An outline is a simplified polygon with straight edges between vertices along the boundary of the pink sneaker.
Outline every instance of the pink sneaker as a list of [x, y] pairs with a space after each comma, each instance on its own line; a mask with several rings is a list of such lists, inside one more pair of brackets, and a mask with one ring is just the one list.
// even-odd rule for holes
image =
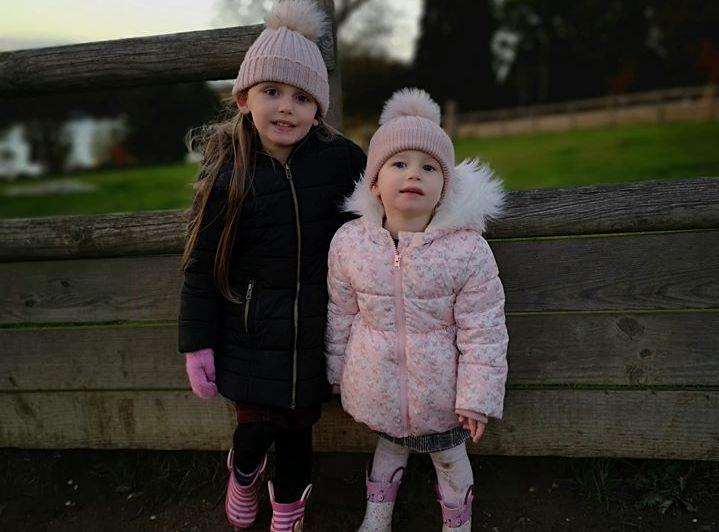
[[473, 486], [469, 486], [465, 496], [463, 504], [457, 507], [448, 507], [444, 502], [442, 494], [438, 484], [437, 487], [438, 501], [441, 508], [443, 519], [443, 531], [451, 530], [460, 531], [467, 531], [471, 530], [472, 501], [474, 497], [473, 490]]
[[228, 521], [233, 527], [241, 529], [252, 527], [258, 512], [258, 491], [260, 482], [260, 478], [267, 465], [267, 456], [265, 455], [262, 462], [253, 475], [254, 477], [249, 485], [244, 486], [239, 484], [235, 477], [233, 463], [233, 450], [230, 450], [227, 460], [227, 465], [229, 472], [229, 476], [226, 495], [225, 509]]
[[291, 503], [279, 503], [275, 501], [274, 487], [271, 481], [268, 484], [270, 500], [273, 511], [270, 530], [272, 532], [301, 532], [303, 528], [305, 506], [311, 492], [312, 484], [307, 486], [299, 500]]

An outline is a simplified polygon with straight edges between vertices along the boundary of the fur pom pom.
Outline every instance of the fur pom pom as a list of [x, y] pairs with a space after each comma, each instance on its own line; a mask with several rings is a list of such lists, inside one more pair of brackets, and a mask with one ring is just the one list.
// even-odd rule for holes
[[432, 121], [438, 125], [441, 125], [441, 111], [439, 105], [432, 99], [428, 93], [420, 89], [414, 88], [404, 88], [395, 92], [389, 100], [385, 103], [379, 122], [381, 125], [393, 119], [404, 116], [418, 116], [426, 118]]
[[267, 27], [273, 29], [284, 27], [299, 33], [308, 39], [315, 42], [329, 30], [329, 22], [326, 16], [318, 6], [315, 0], [278, 0], [274, 5], [272, 10], [267, 16], [265, 20]]

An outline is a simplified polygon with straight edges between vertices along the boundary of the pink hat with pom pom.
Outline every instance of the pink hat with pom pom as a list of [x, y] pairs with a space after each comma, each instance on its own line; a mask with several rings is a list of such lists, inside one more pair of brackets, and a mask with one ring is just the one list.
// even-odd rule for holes
[[264, 81], [273, 81], [293, 85], [311, 94], [317, 102], [321, 115], [325, 116], [329, 106], [329, 86], [326, 66], [316, 42], [329, 28], [328, 19], [313, 0], [278, 0], [265, 20], [267, 26], [247, 51], [232, 90], [233, 97], [237, 98], [238, 93]]
[[386, 161], [396, 153], [406, 150], [417, 150], [427, 153], [436, 159], [441, 165], [445, 181], [451, 178], [455, 162], [454, 148], [450, 138], [441, 127], [441, 114], [439, 106], [425, 91], [415, 88], [406, 88], [397, 90], [385, 104], [379, 121], [380, 126], [370, 141], [365, 175], [369, 180], [370, 185], [375, 183], [380, 169]]

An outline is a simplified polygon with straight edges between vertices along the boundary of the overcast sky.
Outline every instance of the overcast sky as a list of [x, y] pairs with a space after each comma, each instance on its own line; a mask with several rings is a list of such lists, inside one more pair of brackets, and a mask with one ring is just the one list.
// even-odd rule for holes
[[[0, 0], [0, 50], [10, 50], [35, 47], [179, 32], [214, 28], [219, 26], [217, 18], [217, 0], [26, 0], [20, 1]], [[388, 51], [397, 58], [408, 60], [411, 56], [416, 36], [421, 0], [392, 0], [392, 6], [400, 15], [396, 21], [390, 21], [393, 31], [388, 43]]]

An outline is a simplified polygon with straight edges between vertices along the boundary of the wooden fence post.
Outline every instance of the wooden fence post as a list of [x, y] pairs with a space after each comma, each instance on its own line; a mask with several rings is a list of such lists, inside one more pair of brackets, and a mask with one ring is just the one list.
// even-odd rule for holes
[[615, 127], [617, 124], [617, 101], [615, 95], [609, 95], [608, 98], [608, 111], [610, 119], [610, 126]]
[[718, 105], [717, 104], [717, 86], [713, 84], [707, 86], [703, 94], [703, 98], [706, 102], [708, 109], [708, 113], [707, 119], [710, 120], [714, 119], [718, 117], [717, 112]]
[[[338, 64], [337, 47], [337, 29], [334, 10], [334, 4], [333, 0], [319, 0], [319, 4], [321, 8], [332, 22], [331, 29], [331, 35], [323, 38], [323, 42], [326, 38], [332, 41], [326, 44], [327, 48], [332, 49], [332, 56], [335, 60], [336, 68], [330, 68], [328, 73], [330, 89], [330, 106], [328, 112], [327, 119], [328, 123], [337, 129], [342, 131], [343, 123], [342, 97], [341, 84], [341, 72]], [[321, 45], [320, 49], [325, 48]]]
[[665, 119], [664, 105], [664, 99], [662, 95], [658, 93], [655, 104], [656, 110], [656, 119], [657, 123], [663, 123]]
[[456, 101], [451, 99], [446, 102], [445, 107], [443, 119], [444, 119], [444, 128], [447, 133], [452, 139], [456, 139], [457, 129], [457, 105]]

